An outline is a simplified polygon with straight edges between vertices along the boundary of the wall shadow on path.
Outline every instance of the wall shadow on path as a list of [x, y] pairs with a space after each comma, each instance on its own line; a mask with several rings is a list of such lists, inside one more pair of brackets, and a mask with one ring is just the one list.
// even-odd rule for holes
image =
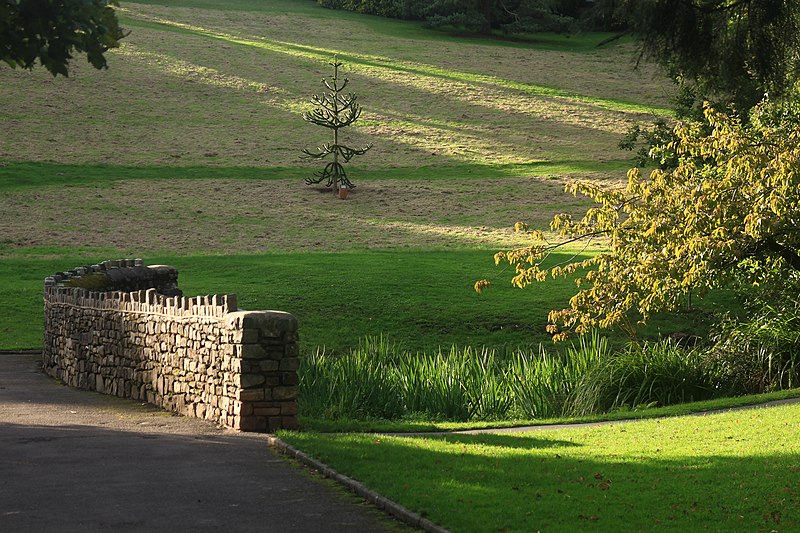
[[317, 531], [322, 523], [327, 531], [386, 531], [383, 515], [373, 509], [354, 504], [355, 500], [302, 474], [284, 460], [272, 454], [263, 440], [234, 435], [175, 435], [159, 433], [122, 431], [93, 426], [70, 425], [61, 427], [0, 423], [0, 473], [0, 531], [94, 531], [106, 529], [117, 531]]

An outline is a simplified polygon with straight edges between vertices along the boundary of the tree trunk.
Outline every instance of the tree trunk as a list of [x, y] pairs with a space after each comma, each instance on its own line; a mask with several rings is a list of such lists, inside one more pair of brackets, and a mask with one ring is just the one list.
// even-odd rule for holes
[[338, 191], [339, 187], [338, 183], [339, 181], [339, 175], [338, 171], [339, 167], [338, 162], [339, 155], [338, 148], [338, 128], [333, 128], [334, 134], [334, 146], [333, 144], [334, 152], [333, 151], [334, 159], [333, 186], [333, 192], [338, 195]]

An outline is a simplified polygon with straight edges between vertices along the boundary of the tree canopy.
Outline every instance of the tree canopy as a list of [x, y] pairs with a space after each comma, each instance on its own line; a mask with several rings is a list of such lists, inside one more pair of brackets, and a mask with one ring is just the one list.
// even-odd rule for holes
[[108, 49], [116, 47], [125, 34], [120, 27], [112, 5], [117, 5], [116, 0], [1, 0], [0, 5], [0, 59], [12, 67], [32, 69], [38, 60], [53, 75], [68, 75], [68, 66], [74, 52], [85, 53], [90, 64], [99, 69], [108, 67], [104, 54]]
[[620, 0], [616, 14], [623, 19], [630, 33], [634, 34], [640, 42], [643, 55], [654, 59], [666, 68], [674, 79], [693, 85], [700, 100], [707, 99], [734, 103], [740, 111], [747, 111], [768, 93], [773, 100], [791, 92], [800, 77], [800, 0]]
[[[557, 243], [548, 242], [540, 231], [529, 231], [535, 242], [530, 246], [498, 253], [495, 262], [507, 261], [517, 269], [512, 283], [520, 288], [551, 277], [575, 276], [579, 289], [565, 309], [550, 312], [548, 329], [556, 340], [566, 338], [571, 331], [585, 332], [594, 327], [609, 328], [617, 325], [632, 333], [637, 321], [645, 321], [655, 312], [678, 309], [690, 292], [701, 295], [738, 277], [751, 284], [764, 284], [800, 271], [800, 105], [776, 105], [766, 102], [754, 107], [749, 122], [707, 106], [704, 123], [684, 122], [675, 127], [676, 141], [659, 148], [662, 156], [677, 158], [676, 169], [657, 169], [644, 178], [639, 168], [629, 171], [627, 188], [614, 190], [587, 181], [568, 184], [567, 191], [588, 196], [597, 204], [578, 221], [563, 213], [554, 218], [550, 227], [563, 238]], [[585, 259], [576, 254], [572, 259], [553, 267], [544, 266], [550, 254], [570, 243], [585, 243], [602, 237], [608, 239], [609, 249]], [[479, 292], [489, 283], [483, 280], [475, 284]], [[517, 230], [528, 231], [521, 223]]]
[[323, 6], [389, 17], [422, 20], [432, 27], [452, 29], [489, 35], [494, 29], [513, 34], [533, 33], [543, 31], [565, 32], [574, 30], [583, 22], [603, 25], [612, 23], [613, 0], [605, 0], [594, 2], [587, 0], [316, 0]]

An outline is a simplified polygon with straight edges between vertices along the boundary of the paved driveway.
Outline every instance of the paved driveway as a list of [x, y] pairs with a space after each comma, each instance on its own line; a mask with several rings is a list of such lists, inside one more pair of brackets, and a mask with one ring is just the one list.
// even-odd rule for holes
[[267, 447], [263, 436], [222, 430], [207, 422], [164, 413], [148, 405], [62, 386], [38, 371], [38, 356], [25, 354], [0, 354], [0, 532], [135, 531], [379, 532], [400, 527], [370, 506], [363, 505], [354, 497], [291, 466]]

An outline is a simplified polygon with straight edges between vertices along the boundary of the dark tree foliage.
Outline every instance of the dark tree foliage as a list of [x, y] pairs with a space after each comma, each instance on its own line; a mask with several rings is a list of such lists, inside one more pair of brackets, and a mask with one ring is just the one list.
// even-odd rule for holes
[[743, 115], [768, 93], [773, 100], [792, 92], [800, 76], [800, 0], [622, 0], [617, 8], [620, 15], [624, 16], [629, 29], [641, 42], [643, 55], [654, 59], [667, 68], [671, 75], [681, 83], [694, 85], [698, 99], [714, 100], [734, 104]]
[[112, 5], [118, 5], [114, 0], [0, 0], [0, 59], [12, 67], [32, 69], [38, 60], [53, 75], [68, 75], [68, 64], [75, 52], [85, 53], [90, 64], [99, 69], [108, 67], [104, 55], [108, 49], [116, 47], [125, 34], [119, 24]]
[[397, 18], [424, 20], [428, 26], [482, 34], [489, 34], [497, 30], [510, 34], [531, 33], [541, 31], [567, 32], [575, 30], [583, 19], [590, 20], [592, 29], [597, 29], [597, 25], [606, 21], [610, 23], [613, 19], [609, 16], [605, 18], [597, 14], [607, 11], [606, 3], [614, 0], [602, 0], [595, 2], [584, 0], [380, 0], [317, 0], [320, 4], [326, 7]]

